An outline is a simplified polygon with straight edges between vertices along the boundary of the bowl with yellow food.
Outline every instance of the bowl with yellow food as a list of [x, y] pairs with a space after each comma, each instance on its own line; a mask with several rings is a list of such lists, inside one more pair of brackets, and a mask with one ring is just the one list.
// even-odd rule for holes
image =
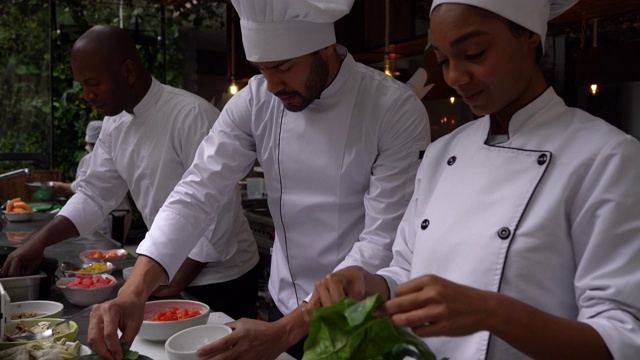
[[73, 277], [79, 274], [84, 275], [107, 274], [111, 274], [115, 267], [111, 262], [93, 262], [91, 263], [85, 263], [82, 267], [77, 267], [73, 264], [63, 263], [60, 265], [60, 269], [63, 274], [67, 277]]

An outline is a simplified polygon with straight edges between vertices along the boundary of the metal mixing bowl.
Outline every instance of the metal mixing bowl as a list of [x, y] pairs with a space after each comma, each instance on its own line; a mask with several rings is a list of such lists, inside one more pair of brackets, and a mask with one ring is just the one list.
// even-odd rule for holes
[[27, 183], [26, 185], [31, 194], [32, 199], [36, 199], [44, 201], [54, 200], [55, 196], [54, 192], [55, 182], [53, 181], [46, 181], [44, 182], [35, 182]]

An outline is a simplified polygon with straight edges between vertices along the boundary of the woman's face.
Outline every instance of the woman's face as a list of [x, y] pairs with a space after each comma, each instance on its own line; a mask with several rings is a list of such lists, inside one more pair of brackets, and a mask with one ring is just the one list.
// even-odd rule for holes
[[539, 41], [539, 35], [530, 36], [526, 33], [517, 39], [504, 20], [495, 16], [487, 16], [466, 5], [454, 4], [443, 4], [434, 9], [431, 18], [431, 28], [432, 42], [438, 62], [442, 69], [444, 78], [448, 85], [455, 89], [476, 115], [494, 114], [498, 118], [510, 119], [511, 115], [538, 96], [546, 87], [540, 88], [540, 81], [534, 81], [536, 72], [540, 72], [535, 62], [535, 51]]

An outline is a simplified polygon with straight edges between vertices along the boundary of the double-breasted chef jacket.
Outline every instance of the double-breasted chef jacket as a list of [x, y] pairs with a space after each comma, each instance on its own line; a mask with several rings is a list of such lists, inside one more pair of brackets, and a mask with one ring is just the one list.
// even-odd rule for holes
[[137, 250], [161, 263], [171, 277], [181, 265], [174, 260], [182, 249], [172, 242], [174, 238], [198, 238], [209, 218], [220, 210], [218, 205], [226, 195], [251, 168], [257, 158], [263, 169], [270, 212], [273, 217], [276, 233], [271, 261], [269, 291], [278, 309], [286, 315], [296, 307], [313, 291], [315, 282], [337, 269], [351, 265], [360, 265], [373, 272], [387, 265], [391, 260], [391, 248], [398, 225], [413, 192], [413, 181], [423, 152], [429, 141], [428, 119], [425, 107], [407, 86], [377, 70], [356, 62], [339, 44], [338, 49], [345, 57], [337, 76], [315, 101], [301, 112], [288, 112], [279, 99], [269, 92], [263, 75], [257, 75], [227, 103], [211, 132], [203, 141], [192, 165], [158, 214], [157, 220]]
[[[640, 356], [640, 182], [640, 143], [603, 121], [580, 110], [568, 108], [551, 87], [530, 104], [515, 113], [509, 125], [508, 141], [493, 145], [487, 144], [491, 122], [487, 116], [465, 125], [435, 142], [428, 148], [417, 175], [414, 195], [398, 231], [391, 267], [380, 271], [392, 287], [425, 274], [434, 274], [458, 283], [511, 296], [553, 315], [581, 321], [591, 325], [601, 335], [616, 359], [631, 359]], [[437, 337], [424, 339], [438, 356], [454, 359], [519, 359], [527, 357], [488, 332], [479, 332], [472, 335], [458, 338]]]

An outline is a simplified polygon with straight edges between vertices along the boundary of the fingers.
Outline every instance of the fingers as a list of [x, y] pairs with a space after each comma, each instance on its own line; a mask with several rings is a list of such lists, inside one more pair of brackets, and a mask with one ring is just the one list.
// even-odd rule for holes
[[330, 274], [319, 280], [316, 284], [316, 291], [314, 291], [314, 295], [317, 292], [320, 303], [324, 306], [329, 306], [334, 304], [340, 301], [345, 295], [346, 282], [342, 277], [335, 274]]
[[[107, 360], [115, 360], [117, 355], [110, 352], [107, 344], [104, 340], [104, 318], [101, 314], [102, 309], [100, 304], [95, 306], [90, 315], [89, 328], [87, 337], [88, 339], [88, 343], [92, 350], [101, 358]], [[120, 356], [118, 359], [122, 358], [122, 354], [120, 349]], [[117, 349], [121, 348], [118, 344]]]
[[197, 356], [203, 358], [207, 358], [229, 352], [229, 355], [233, 355], [231, 351], [238, 342], [240, 337], [236, 331], [235, 331], [230, 334], [224, 337], [209, 344], [203, 346], [196, 351]]

